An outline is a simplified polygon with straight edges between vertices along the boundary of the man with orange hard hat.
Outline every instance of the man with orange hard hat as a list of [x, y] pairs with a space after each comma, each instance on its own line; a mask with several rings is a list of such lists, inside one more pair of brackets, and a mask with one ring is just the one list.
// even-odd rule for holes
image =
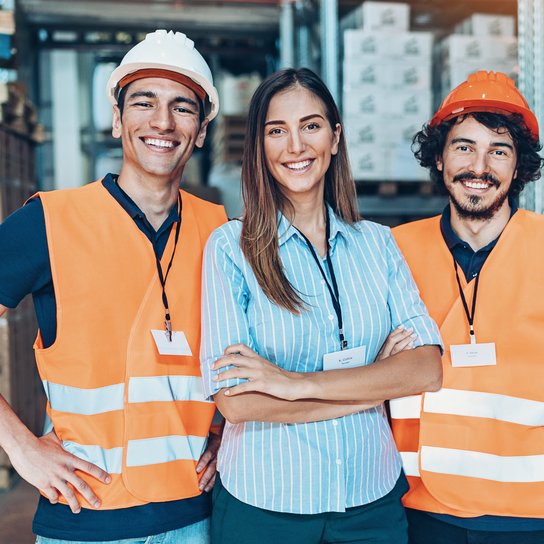
[[518, 208], [518, 196], [527, 183], [539, 179], [541, 165], [538, 121], [512, 80], [504, 74], [483, 71], [473, 74], [448, 95], [428, 125], [414, 137], [415, 154], [421, 165], [429, 169], [432, 180], [444, 186], [450, 200], [442, 215], [394, 228], [394, 235], [405, 256], [430, 313], [440, 327], [446, 349], [443, 358], [443, 385], [440, 391], [391, 401], [392, 428], [411, 487], [403, 501], [407, 508], [411, 544], [535, 544], [544, 542], [544, 341], [544, 298], [541, 293], [544, 286], [544, 216]]
[[201, 258], [207, 236], [227, 219], [222, 207], [201, 200], [179, 189], [184, 168], [194, 149], [203, 145], [208, 124], [218, 113], [218, 97], [208, 65], [185, 34], [157, 30], [132, 48], [112, 74], [106, 88], [113, 107], [113, 136], [122, 140], [123, 161], [119, 174], [110, 174], [81, 188], [39, 193], [0, 226], [0, 315], [32, 292], [40, 331], [35, 346], [36, 360], [47, 397], [48, 430], [44, 437], [34, 437], [0, 396], [0, 444], [21, 476], [42, 492], [33, 526], [39, 544], [96, 542], [208, 544], [208, 522], [219, 437], [209, 434], [215, 407], [204, 395], [199, 365]]

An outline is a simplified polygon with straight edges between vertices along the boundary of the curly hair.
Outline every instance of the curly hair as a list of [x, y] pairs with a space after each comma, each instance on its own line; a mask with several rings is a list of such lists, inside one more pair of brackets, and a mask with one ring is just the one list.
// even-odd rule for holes
[[412, 143], [412, 150], [421, 166], [429, 169], [431, 180], [436, 183], [445, 190], [443, 172], [438, 170], [436, 162], [442, 155], [447, 138], [451, 128], [456, 124], [460, 123], [468, 117], [472, 117], [487, 128], [496, 132], [507, 131], [513, 140], [517, 155], [517, 172], [509, 191], [511, 198], [519, 195], [527, 183], [538, 180], [541, 176], [540, 170], [544, 160], [538, 155], [542, 147], [539, 142], [532, 137], [520, 114], [514, 114], [508, 115], [490, 112], [473, 112], [468, 114], [455, 117], [433, 127], [428, 124], [414, 136]]

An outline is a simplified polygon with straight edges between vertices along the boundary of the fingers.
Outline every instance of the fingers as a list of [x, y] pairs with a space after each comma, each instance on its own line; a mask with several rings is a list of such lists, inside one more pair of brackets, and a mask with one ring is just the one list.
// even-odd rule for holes
[[228, 388], [223, 391], [226, 396], [235, 396], [242, 393], [259, 391], [258, 387], [256, 382], [249, 381], [238, 385]]
[[240, 344], [235, 344], [227, 347], [224, 352], [225, 355], [233, 355], [238, 353], [243, 355], [249, 357], [257, 354], [246, 345], [242, 343], [238, 343]]
[[414, 340], [418, 337], [414, 334], [410, 334], [410, 335], [404, 338], [398, 342], [394, 345], [391, 351], [391, 355], [394, 355], [406, 349], [412, 349], [414, 344]]
[[210, 450], [206, 450], [202, 455], [200, 458], [196, 468], [196, 472], [198, 473], [202, 472], [202, 471], [214, 457], [214, 455]]
[[225, 381], [232, 379], [245, 379], [249, 380], [254, 379], [254, 375], [250, 368], [244, 368], [234, 367], [224, 371], [220, 372], [212, 377], [212, 381], [216, 382], [220, 382]]
[[[405, 339], [410, 339], [411, 335], [413, 332], [413, 328], [406, 328], [402, 325], [391, 332], [384, 343], [378, 355], [378, 359], [382, 359], [390, 356], [395, 353], [396, 353], [402, 350], [398, 348], [398, 343], [404, 343]], [[408, 344], [411, 342], [408, 340]]]
[[74, 456], [73, 468], [79, 470], [88, 474], [105, 484], [111, 483], [111, 476], [106, 472], [98, 466]]
[[213, 459], [202, 476], [199, 484], [199, 488], [204, 491], [208, 492], [212, 490], [215, 481], [216, 471], [216, 459]]
[[68, 483], [67, 481], [59, 480], [56, 484], [56, 488], [61, 495], [63, 496], [71, 510], [73, 514], [78, 514], [81, 510], [81, 506], [73, 489]]

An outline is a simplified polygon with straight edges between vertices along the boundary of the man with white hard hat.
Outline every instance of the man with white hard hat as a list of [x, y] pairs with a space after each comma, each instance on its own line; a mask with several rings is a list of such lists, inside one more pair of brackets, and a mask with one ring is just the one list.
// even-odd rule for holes
[[41, 544], [67, 542], [208, 543], [208, 520], [219, 437], [209, 433], [215, 408], [203, 395], [199, 365], [201, 254], [209, 233], [226, 220], [223, 209], [179, 190], [183, 170], [194, 149], [203, 145], [208, 124], [218, 113], [218, 97], [208, 65], [185, 34], [157, 30], [131, 49], [110, 77], [107, 92], [113, 106], [113, 136], [121, 139], [124, 157], [120, 172], [76, 189], [39, 193], [0, 226], [0, 314], [16, 306], [25, 295], [32, 292], [40, 331], [35, 346], [38, 369], [45, 388], [50, 425], [44, 437], [34, 437], [0, 396], [0, 444], [21, 476], [41, 491], [33, 528]]
[[538, 121], [511, 78], [501, 73], [481, 71], [471, 75], [447, 96], [432, 120], [414, 138], [417, 160], [430, 170], [432, 180], [445, 187], [450, 201], [441, 216], [402, 225], [392, 231], [406, 258], [431, 316], [439, 325], [446, 349], [443, 358], [443, 385], [440, 391], [391, 401], [392, 428], [411, 488], [404, 498], [408, 518], [410, 544], [542, 544], [544, 540], [544, 347], [543, 335], [544, 313], [544, 216], [518, 208], [518, 196], [526, 184], [540, 178], [541, 164]]

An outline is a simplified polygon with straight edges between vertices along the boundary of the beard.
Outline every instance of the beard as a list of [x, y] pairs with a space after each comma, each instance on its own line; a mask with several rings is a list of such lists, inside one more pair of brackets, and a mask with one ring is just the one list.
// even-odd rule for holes
[[[483, 221], [487, 221], [493, 218], [496, 213], [501, 209], [504, 203], [509, 196], [508, 191], [501, 192], [497, 191], [496, 197], [492, 202], [485, 206], [482, 203], [483, 197], [476, 195], [470, 195], [467, 201], [461, 202], [447, 186], [446, 188], [449, 196], [459, 218]], [[453, 179], [453, 183], [459, 183], [465, 180], [477, 180], [489, 182], [495, 187], [500, 188], [500, 182], [496, 177], [489, 173], [485, 173], [479, 176], [474, 175], [468, 172], [455, 175]]]

